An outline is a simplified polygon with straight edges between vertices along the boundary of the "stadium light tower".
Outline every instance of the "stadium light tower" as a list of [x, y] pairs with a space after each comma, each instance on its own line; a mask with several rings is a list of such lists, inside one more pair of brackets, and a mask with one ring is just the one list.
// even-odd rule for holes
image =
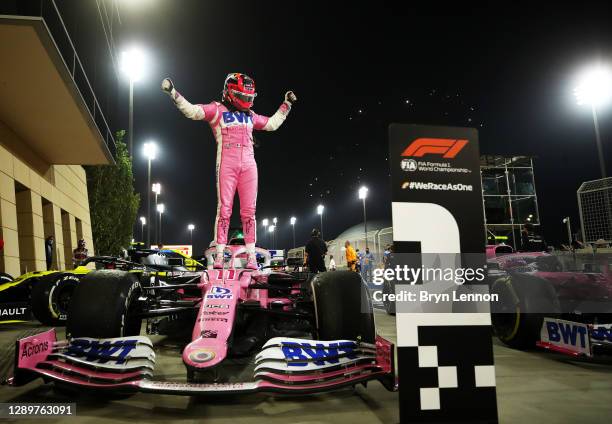
[[290, 219], [290, 223], [292, 227], [293, 241], [293, 248], [297, 247], [296, 246], [295, 233], [295, 229], [296, 217], [291, 217]]
[[321, 239], [324, 240], [323, 231], [323, 218], [324, 206], [321, 204], [319, 204], [317, 208], [317, 213], [320, 217], [320, 223]]
[[[158, 197], [161, 193], [161, 184], [159, 183], [155, 183], [153, 184], [152, 185], [152, 192], [155, 193], [154, 203], [155, 207], [155, 210], [157, 210], [158, 202]], [[156, 218], [155, 229], [155, 238], [157, 241], [158, 235], [157, 233], [158, 229], [159, 225], [160, 225], [158, 220]]]
[[574, 90], [577, 104], [581, 106], [586, 105], [591, 106], [592, 115], [599, 158], [601, 177], [606, 178], [607, 174], [605, 164], [598, 120], [598, 109], [609, 103], [612, 98], [612, 70], [599, 64], [585, 70], [580, 76], [578, 80], [578, 84]]
[[[151, 187], [151, 162], [156, 158], [157, 152], [157, 147], [155, 143], [151, 141], [143, 144], [143, 151], [144, 155], [147, 159], [147, 187]], [[150, 223], [151, 221], [151, 191], [147, 189], [147, 215], [146, 220]], [[150, 225], [147, 228], [147, 235], [146, 244], [147, 248], [149, 248], [151, 244], [150, 233]]]
[[268, 229], [269, 229], [269, 231], [272, 235], [272, 249], [275, 249], [275, 230], [276, 226], [274, 225], [270, 225]]
[[367, 250], [368, 248], [367, 227], [366, 205], [366, 200], [368, 191], [368, 187], [363, 186], [359, 189], [358, 193], [358, 197], [363, 200], [363, 206], [364, 226], [365, 246]]
[[189, 224], [188, 227], [187, 227], [190, 232], [190, 243], [192, 246], [192, 251], [193, 249], [193, 230], [195, 229], [195, 225], [193, 224]]
[[122, 52], [120, 65], [121, 71], [129, 78], [129, 111], [128, 142], [128, 150], [131, 159], [133, 152], [133, 101], [134, 83], [142, 78], [144, 67], [144, 56], [141, 50], [137, 48], [130, 48], [130, 49]]
[[146, 224], [146, 218], [143, 216], [140, 217], [141, 227], [141, 241], [144, 241], [144, 227]]
[[162, 242], [162, 215], [165, 211], [165, 205], [162, 203], [161, 203], [157, 205], [157, 210], [159, 214], [159, 233], [158, 244], [161, 244]]
[[569, 215], [568, 217], [565, 217], [562, 222], [567, 225], [566, 226], [568, 237], [568, 246], [571, 250], [572, 248], [573, 237], [572, 239], [571, 221]]

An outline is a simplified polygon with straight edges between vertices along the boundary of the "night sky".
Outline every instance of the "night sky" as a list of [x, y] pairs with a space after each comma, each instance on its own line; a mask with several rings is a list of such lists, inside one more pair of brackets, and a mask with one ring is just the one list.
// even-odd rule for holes
[[[163, 183], [162, 201], [166, 204], [163, 233], [165, 244], [188, 242], [187, 223], [195, 223], [194, 237], [196, 253], [210, 244], [217, 201], [214, 182], [215, 144], [208, 124], [185, 119], [158, 87], [163, 77], [170, 76], [181, 93], [194, 104], [219, 100], [224, 78], [228, 72], [243, 72], [255, 78], [258, 94], [253, 110], [261, 114], [273, 115], [288, 88], [295, 91], [299, 99], [284, 125], [276, 133], [255, 133], [262, 146], [255, 150], [259, 169], [258, 220], [278, 216], [277, 247], [291, 247], [290, 215], [297, 216], [297, 244], [304, 244], [310, 230], [317, 225], [316, 204], [325, 204], [324, 231], [328, 240], [363, 219], [356, 189], [363, 184], [369, 186], [368, 219], [390, 220], [390, 186], [387, 158], [387, 126], [394, 122], [477, 127], [483, 154], [536, 155], [536, 180], [544, 235], [550, 243], [559, 243], [566, 235], [561, 219], [568, 214], [578, 223], [576, 191], [581, 181], [600, 178], [590, 109], [576, 107], [572, 93], [575, 75], [586, 64], [608, 59], [612, 50], [612, 30], [606, 9], [575, 3], [575, 9], [535, 10], [509, 6], [505, 9], [470, 8], [452, 9], [440, 2], [436, 10], [417, 9], [380, 1], [365, 6], [354, 2], [331, 7], [328, 3], [279, 1], [258, 2], [141, 0], [121, 4], [122, 28], [114, 34], [118, 45], [139, 44], [150, 58], [148, 73], [135, 89], [135, 174], [137, 191], [146, 193], [146, 164], [140, 146], [148, 139], [156, 140], [161, 149], [161, 158], [153, 163], [153, 180]], [[612, 112], [608, 109], [599, 113], [606, 157], [611, 165]], [[120, 112], [127, 127], [127, 84], [121, 85]], [[240, 225], [236, 199], [232, 224]]]

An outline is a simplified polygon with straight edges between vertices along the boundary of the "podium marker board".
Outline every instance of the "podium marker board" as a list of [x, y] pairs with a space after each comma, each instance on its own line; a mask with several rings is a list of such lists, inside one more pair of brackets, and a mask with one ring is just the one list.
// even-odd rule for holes
[[[485, 268], [485, 247], [484, 218], [479, 157], [478, 135], [476, 129], [466, 128], [391, 124], [389, 130], [394, 256], [401, 258], [403, 254], [418, 254], [424, 264], [452, 262], [451, 266], [466, 269]], [[436, 422], [440, 423], [467, 422], [498, 423], [490, 314], [485, 310], [458, 312], [452, 308], [425, 312], [402, 312], [402, 304], [396, 303], [400, 417], [401, 423]], [[428, 286], [424, 284], [414, 286], [396, 285], [396, 294], [405, 288], [411, 291]]]

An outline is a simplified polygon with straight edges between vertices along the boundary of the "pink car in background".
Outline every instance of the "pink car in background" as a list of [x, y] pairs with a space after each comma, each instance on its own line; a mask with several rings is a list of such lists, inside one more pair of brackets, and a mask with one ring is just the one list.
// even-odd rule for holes
[[498, 251], [491, 255], [492, 249], [487, 249], [488, 264], [491, 293], [499, 295], [499, 301], [492, 303], [492, 321], [496, 334], [502, 342], [512, 347], [524, 349], [538, 347], [577, 358], [612, 360], [612, 257], [605, 254], [569, 254], [555, 255], [544, 252], [518, 252]]
[[[173, 394], [242, 393], [259, 392], [312, 393], [378, 380], [389, 390], [396, 390], [393, 344], [376, 335], [372, 310], [362, 310], [362, 299], [368, 299], [366, 289], [357, 274], [349, 272], [331, 272], [303, 278], [298, 274], [271, 271], [269, 251], [257, 249], [261, 265], [259, 272], [243, 268], [246, 258], [244, 245], [229, 245], [226, 249], [226, 268], [194, 272], [178, 271], [168, 268], [164, 276], [163, 265], [144, 265], [144, 272], [105, 270], [92, 272], [85, 277], [75, 292], [68, 316], [67, 341], [57, 341], [54, 329], [17, 341], [15, 371], [8, 384], [19, 386], [39, 377], [49, 381], [91, 389], [133, 392], [156, 392]], [[148, 337], [140, 335], [143, 326], [148, 334], [167, 334], [171, 337], [181, 337], [181, 329], [190, 329], [189, 342], [181, 353], [187, 376], [186, 383], [155, 380], [155, 347]], [[235, 358], [241, 358], [242, 369], [236, 373]]]

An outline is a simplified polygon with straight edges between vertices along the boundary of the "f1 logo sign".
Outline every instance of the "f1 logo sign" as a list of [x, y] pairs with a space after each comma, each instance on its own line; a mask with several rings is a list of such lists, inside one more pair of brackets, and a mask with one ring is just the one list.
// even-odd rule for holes
[[443, 158], [450, 159], [455, 158], [460, 151], [466, 146], [469, 140], [459, 139], [427, 138], [417, 138], [402, 152], [401, 156], [422, 157], [427, 154], [433, 154], [442, 155]]

